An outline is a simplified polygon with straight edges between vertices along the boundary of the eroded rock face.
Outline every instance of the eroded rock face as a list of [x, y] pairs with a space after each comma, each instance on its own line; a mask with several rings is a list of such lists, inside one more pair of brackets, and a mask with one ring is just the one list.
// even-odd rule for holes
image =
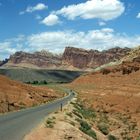
[[41, 68], [52, 67], [56, 67], [61, 65], [61, 57], [57, 56], [54, 55], [45, 51], [38, 52], [32, 53], [21, 52], [23, 51], [19, 52], [17, 52], [13, 55], [11, 55], [9, 60], [8, 63], [15, 64], [17, 64], [18, 65], [22, 63], [26, 65], [27, 64], [35, 65], [36, 66]]
[[66, 48], [63, 55], [62, 60], [63, 60], [63, 64], [71, 65], [78, 68], [94, 68], [104, 64], [107, 63], [118, 60], [125, 56], [128, 52], [130, 52], [131, 49], [127, 48], [120, 48], [118, 47], [114, 48], [104, 51], [100, 52], [96, 50], [89, 50], [89, 51], [82, 49], [70, 47], [66, 47]]
[[95, 68], [104, 64], [114, 61], [118, 60], [125, 56], [131, 49], [127, 48], [123, 48], [123, 49], [118, 47], [104, 51], [101, 52], [97, 50], [87, 50], [78, 48], [70, 47], [66, 47], [64, 52], [62, 56], [54, 55], [53, 54], [46, 51], [37, 52], [33, 53], [19, 52], [17, 52], [13, 55], [11, 55], [8, 61], [4, 66], [10, 66], [27, 67], [32, 68], [36, 67], [41, 68], [58, 69], [60, 68], [64, 69], [75, 68], [82, 69]]
[[100, 72], [103, 74], [108, 74], [114, 72], [112, 73], [120, 72], [124, 75], [128, 75], [132, 73], [134, 73], [140, 70], [140, 45], [139, 47], [132, 49], [125, 57], [121, 59], [121, 63], [118, 65], [110, 66], [103, 69], [102, 68]]

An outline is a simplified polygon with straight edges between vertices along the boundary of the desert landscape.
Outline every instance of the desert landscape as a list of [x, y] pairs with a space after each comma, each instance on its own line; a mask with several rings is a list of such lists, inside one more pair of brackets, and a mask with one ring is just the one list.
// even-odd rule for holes
[[[103, 64], [98, 63], [99, 67], [96, 67], [89, 70], [89, 68], [86, 63], [81, 63], [81, 66], [86, 67], [86, 71], [80, 71], [79, 67], [72, 63], [75, 59], [75, 57], [79, 57], [78, 58], [76, 63], [78, 64], [78, 59], [86, 60], [86, 57], [81, 58], [81, 50], [83, 55], [85, 56], [85, 50], [81, 49], [77, 49], [76, 51], [76, 55], [69, 54], [71, 60], [66, 59], [68, 68], [71, 64], [71, 68], [76, 66], [77, 71], [59, 70], [31, 69], [30, 67], [26, 70], [24, 67], [19, 68], [21, 62], [19, 62], [18, 69], [10, 67], [16, 66], [14, 64], [4, 68], [3, 69], [3, 65], [1, 69], [1, 74], [8, 76], [10, 78], [1, 75], [0, 85], [1, 85], [0, 91], [1, 99], [0, 112], [3, 113], [18, 110], [43, 104], [54, 100], [66, 96], [64, 89], [70, 89], [74, 91], [77, 95], [74, 101], [69, 104], [62, 112], [54, 113], [53, 117], [50, 115], [52, 119], [48, 119], [25, 137], [25, 140], [33, 140], [37, 136], [41, 140], [49, 137], [53, 140], [58, 139], [74, 139], [81, 140], [82, 137], [84, 140], [97, 139], [101, 140], [106, 139], [118, 139], [122, 140], [133, 139], [139, 139], [140, 133], [140, 72], [140, 47], [137, 47], [128, 51], [119, 58], [114, 61], [113, 52], [112, 53], [111, 59], [113, 63], [108, 63], [102, 62]], [[60, 124], [64, 126], [59, 131], [59, 127]], [[75, 133], [77, 133], [77, 137], [74, 137]], [[115, 52], [115, 57], [118, 57], [116, 53]], [[74, 50], [71, 54], [75, 54]], [[45, 135], [50, 132], [50, 135]], [[9, 78], [14, 79], [15, 80], [10, 80]], [[124, 50], [120, 51], [124, 53]], [[50, 83], [49, 80], [53, 80]], [[56, 136], [56, 131], [58, 131]], [[120, 56], [120, 52], [118, 55]], [[46, 124], [48, 120], [48, 124]]]
[[140, 65], [139, 61], [140, 51], [140, 47], [138, 47], [132, 51], [126, 56], [122, 59], [122, 64], [116, 66], [104, 68], [99, 71], [86, 74], [78, 78], [72, 82], [69, 86], [77, 92], [79, 96], [79, 98], [86, 107], [91, 108], [95, 111], [97, 116], [93, 122], [93, 127], [100, 130], [99, 125], [103, 123], [106, 128], [108, 132], [107, 134], [110, 133], [114, 135], [120, 139], [134, 139], [140, 135], [140, 79]]
[[45, 0], [0, 0], [0, 140], [93, 140], [140, 140], [140, 30], [140, 1], [124, 0], [63, 0], [59, 1]]

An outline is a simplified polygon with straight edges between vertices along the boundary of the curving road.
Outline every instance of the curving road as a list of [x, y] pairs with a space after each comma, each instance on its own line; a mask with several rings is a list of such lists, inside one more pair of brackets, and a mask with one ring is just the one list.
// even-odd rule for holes
[[23, 140], [24, 136], [31, 131], [31, 129], [35, 128], [48, 114], [59, 109], [60, 109], [61, 105], [66, 105], [75, 95], [75, 93], [73, 91], [67, 90], [68, 96], [64, 97], [65, 98], [60, 99], [48, 104], [36, 107], [23, 110], [22, 110], [18, 112], [14, 112], [3, 115], [0, 115], [0, 140]]

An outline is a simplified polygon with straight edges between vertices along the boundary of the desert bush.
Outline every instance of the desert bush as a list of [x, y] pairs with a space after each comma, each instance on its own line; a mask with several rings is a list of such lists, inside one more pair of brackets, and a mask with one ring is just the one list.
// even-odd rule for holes
[[91, 126], [85, 121], [81, 120], [80, 124], [81, 128], [87, 131], [87, 130], [91, 129]]
[[96, 140], [97, 139], [95, 131], [94, 131], [91, 129], [87, 131], [87, 134]]
[[108, 140], [117, 140], [117, 138], [115, 136], [111, 135], [109, 135], [108, 138]]
[[41, 81], [37, 84], [46, 84], [44, 85], [48, 84], [46, 80], [42, 80], [44, 81]]
[[75, 126], [75, 123], [72, 121], [69, 123], [73, 126]]
[[28, 82], [24, 82], [27, 84], [31, 84], [31, 82], [29, 80]]
[[91, 128], [91, 126], [85, 121], [81, 120], [80, 124], [80, 128], [79, 128], [81, 131], [95, 139], [97, 139], [96, 134]]
[[105, 75], [109, 74], [111, 71], [109, 69], [105, 69], [105, 68], [101, 70], [102, 74]]
[[109, 133], [108, 128], [108, 126], [104, 123], [99, 123], [97, 127], [98, 127], [98, 128], [103, 134], [107, 135]]
[[38, 84], [40, 82], [36, 81], [33, 81], [32, 84]]
[[45, 126], [48, 128], [53, 128], [55, 123], [54, 120], [56, 118], [48, 118], [46, 121]]
[[94, 110], [90, 108], [86, 108], [82, 105], [77, 105], [79, 106], [75, 106], [75, 107], [80, 114], [86, 119], [92, 119], [96, 117], [96, 115]]
[[75, 115], [81, 119], [82, 119], [82, 116], [75, 110], [73, 110], [73, 114]]
[[140, 70], [140, 68], [139, 67], [135, 67], [133, 68], [135, 72], [139, 70]]
[[122, 72], [123, 75], [132, 73], [132, 70], [134, 69], [130, 68], [124, 68], [123, 67]]
[[67, 112], [66, 115], [69, 115], [67, 116], [72, 117], [72, 113], [71, 112]]

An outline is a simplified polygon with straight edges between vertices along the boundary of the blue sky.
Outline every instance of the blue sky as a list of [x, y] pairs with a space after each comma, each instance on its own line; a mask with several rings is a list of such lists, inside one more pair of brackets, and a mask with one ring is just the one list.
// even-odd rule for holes
[[88, 49], [95, 49], [102, 50], [111, 48], [116, 46], [125, 47], [134, 47], [140, 44], [140, 0], [75, 0], [15, 0], [0, 0], [0, 59], [3, 59], [16, 52], [17, 51], [24, 51], [31, 52], [43, 50], [48, 50], [52, 52], [59, 53], [63, 52], [64, 48], [67, 46], [71, 46], [83, 48]]

